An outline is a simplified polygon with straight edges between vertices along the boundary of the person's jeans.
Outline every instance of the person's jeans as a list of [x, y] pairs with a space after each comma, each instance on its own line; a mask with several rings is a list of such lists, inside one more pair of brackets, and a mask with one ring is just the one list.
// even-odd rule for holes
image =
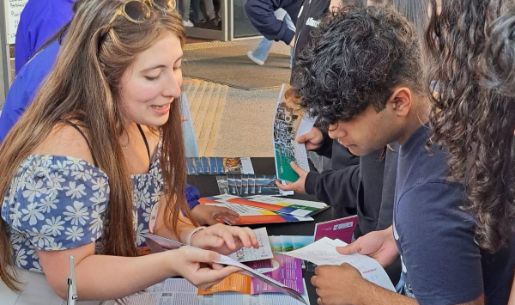
[[264, 62], [267, 60], [269, 53], [270, 49], [271, 49], [273, 41], [266, 38], [262, 38], [256, 48], [252, 51], [252, 55], [256, 58]]
[[[252, 51], [252, 55], [256, 58], [264, 62], [267, 60], [273, 41], [266, 38], [262, 38], [257, 47]], [[277, 19], [284, 20], [289, 28], [295, 31], [295, 26], [290, 17], [288, 13], [284, 9], [280, 8], [274, 12]], [[291, 56], [293, 53], [293, 48], [290, 52]], [[290, 65], [291, 63], [291, 57], [290, 59]]]

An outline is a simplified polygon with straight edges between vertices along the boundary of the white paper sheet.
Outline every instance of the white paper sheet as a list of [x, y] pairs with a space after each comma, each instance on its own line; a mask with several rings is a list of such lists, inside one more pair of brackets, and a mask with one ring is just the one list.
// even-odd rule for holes
[[362, 254], [342, 255], [336, 251], [336, 247], [344, 246], [348, 244], [340, 240], [325, 237], [309, 245], [299, 249], [288, 252], [283, 252], [283, 254], [309, 261], [317, 265], [339, 265], [343, 263], [347, 263], [358, 269], [364, 278], [386, 289], [393, 291], [396, 291], [391, 281], [382, 266], [377, 261], [372, 258]]

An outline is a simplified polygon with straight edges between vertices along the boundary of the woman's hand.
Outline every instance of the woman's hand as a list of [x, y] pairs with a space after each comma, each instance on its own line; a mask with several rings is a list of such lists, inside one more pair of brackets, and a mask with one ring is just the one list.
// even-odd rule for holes
[[191, 210], [192, 216], [200, 225], [211, 225], [219, 223], [234, 224], [238, 223], [239, 215], [235, 212], [228, 208], [219, 206], [213, 205], [198, 204]]
[[196, 247], [213, 250], [219, 253], [225, 254], [229, 254], [240, 249], [242, 247], [250, 248], [251, 247], [257, 248], [259, 245], [254, 232], [250, 228], [244, 227], [229, 226], [222, 224], [215, 224], [197, 232], [191, 237], [191, 244]]
[[185, 246], [173, 251], [176, 257], [172, 263], [176, 272], [197, 287], [202, 289], [206, 289], [214, 285], [229, 275], [240, 270], [239, 268], [232, 266], [228, 266], [224, 267], [215, 263], [219, 257], [219, 254], [213, 251], [206, 250], [187, 246]]

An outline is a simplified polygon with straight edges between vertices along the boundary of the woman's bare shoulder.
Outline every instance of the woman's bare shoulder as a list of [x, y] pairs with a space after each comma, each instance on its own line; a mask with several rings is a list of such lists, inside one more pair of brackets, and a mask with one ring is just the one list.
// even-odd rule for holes
[[[94, 163], [90, 148], [84, 136], [75, 128], [69, 124], [59, 123], [54, 127], [50, 133], [36, 148], [32, 154], [50, 155], [67, 156], [85, 160], [91, 163]], [[81, 128], [82, 132], [87, 136], [87, 134], [83, 128], [79, 127], [77, 128]]]

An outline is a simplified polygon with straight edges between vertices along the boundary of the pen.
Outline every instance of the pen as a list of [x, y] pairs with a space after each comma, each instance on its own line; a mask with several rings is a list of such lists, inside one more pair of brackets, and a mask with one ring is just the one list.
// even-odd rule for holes
[[68, 286], [68, 290], [67, 305], [75, 305], [78, 297], [77, 295], [75, 278], [74, 261], [74, 256], [70, 256], [69, 259], [69, 275], [67, 281]]

